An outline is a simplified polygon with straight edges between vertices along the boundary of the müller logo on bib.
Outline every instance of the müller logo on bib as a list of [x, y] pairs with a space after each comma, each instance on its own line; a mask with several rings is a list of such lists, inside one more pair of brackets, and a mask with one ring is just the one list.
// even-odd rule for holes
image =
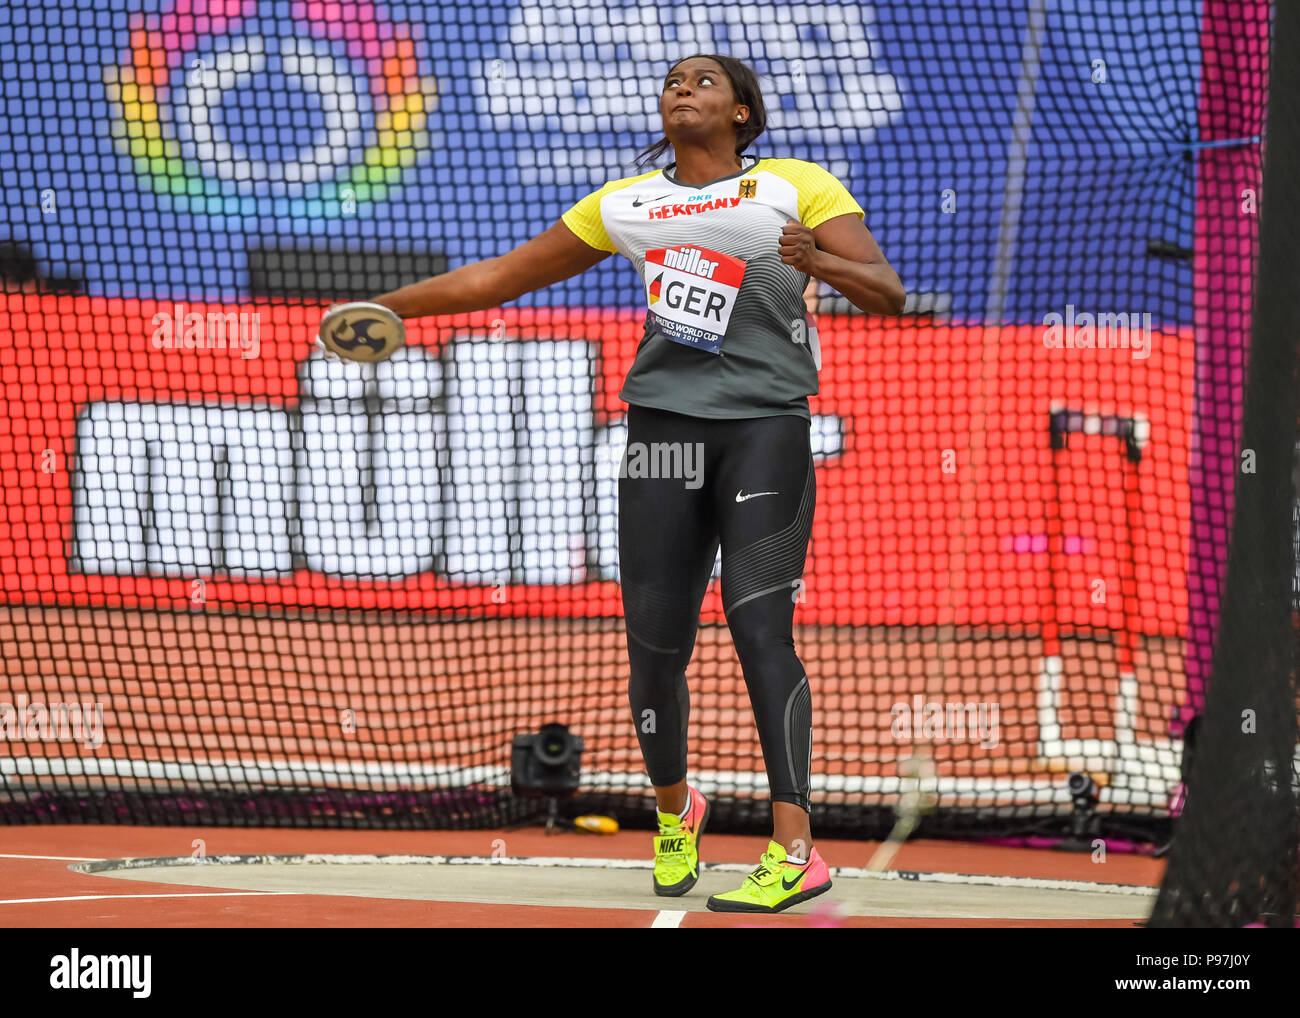
[[723, 340], [747, 264], [741, 259], [694, 245], [680, 246], [647, 251], [644, 276], [647, 281], [647, 302], [659, 329], [668, 340], [715, 354], [720, 353]]

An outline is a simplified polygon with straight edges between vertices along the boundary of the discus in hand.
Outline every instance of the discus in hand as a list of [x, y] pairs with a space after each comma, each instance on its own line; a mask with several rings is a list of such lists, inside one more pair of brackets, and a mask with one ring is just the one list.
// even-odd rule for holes
[[381, 305], [368, 302], [350, 302], [331, 307], [322, 319], [319, 330], [319, 342], [327, 351], [347, 360], [367, 362], [384, 361], [405, 343], [405, 324], [393, 311]]

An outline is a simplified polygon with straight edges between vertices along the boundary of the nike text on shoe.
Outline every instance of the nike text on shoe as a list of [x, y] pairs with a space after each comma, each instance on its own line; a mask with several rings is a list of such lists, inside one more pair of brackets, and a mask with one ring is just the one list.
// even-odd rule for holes
[[696, 788], [688, 786], [688, 809], [684, 818], [662, 811], [658, 813], [659, 831], [654, 840], [655, 858], [653, 877], [654, 893], [660, 896], [681, 896], [694, 888], [699, 876], [699, 848], [709, 815], [709, 802]]

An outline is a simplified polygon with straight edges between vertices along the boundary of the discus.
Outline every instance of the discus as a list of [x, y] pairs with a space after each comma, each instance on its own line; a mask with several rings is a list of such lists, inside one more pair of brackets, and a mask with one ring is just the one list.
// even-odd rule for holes
[[405, 343], [405, 324], [393, 311], [381, 305], [368, 302], [349, 302], [331, 307], [322, 319], [319, 329], [319, 343], [328, 352], [351, 361], [374, 362], [385, 360]]

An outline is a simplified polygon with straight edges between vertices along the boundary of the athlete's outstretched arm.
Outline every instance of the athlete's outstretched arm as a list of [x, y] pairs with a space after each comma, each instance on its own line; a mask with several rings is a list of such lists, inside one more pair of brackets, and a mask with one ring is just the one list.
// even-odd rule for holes
[[599, 262], [611, 253], [592, 247], [578, 237], [561, 221], [545, 232], [503, 255], [468, 264], [451, 271], [373, 298], [373, 302], [390, 308], [404, 319], [475, 311], [493, 308], [527, 293], [577, 275]]
[[879, 246], [862, 221], [854, 214], [845, 214], [827, 220], [811, 231], [792, 218], [785, 224], [779, 246], [782, 261], [833, 287], [857, 307], [866, 312], [885, 315], [899, 315], [904, 307], [905, 291], [898, 275], [886, 260]]

